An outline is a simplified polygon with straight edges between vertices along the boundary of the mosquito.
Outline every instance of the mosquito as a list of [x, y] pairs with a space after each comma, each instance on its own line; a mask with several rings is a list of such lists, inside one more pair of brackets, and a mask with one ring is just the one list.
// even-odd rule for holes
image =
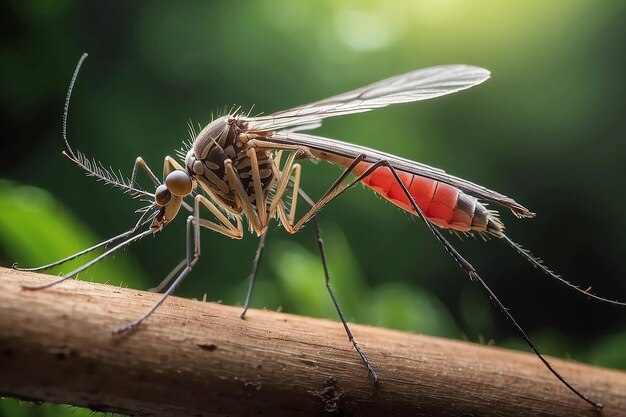
[[[483, 201], [496, 203], [510, 210], [518, 218], [528, 218], [536, 215], [511, 198], [482, 186], [446, 173], [442, 170], [372, 149], [333, 139], [301, 133], [319, 127], [325, 118], [365, 112], [395, 104], [420, 101], [458, 92], [480, 84], [491, 76], [488, 70], [470, 65], [445, 65], [421, 69], [380, 81], [361, 88], [309, 104], [267, 115], [252, 117], [237, 110], [213, 120], [197, 134], [191, 128], [192, 138], [177, 154], [181, 161], [169, 156], [164, 158], [163, 181], [159, 179], [141, 157], [136, 158], [130, 179], [126, 179], [70, 146], [67, 136], [67, 121], [71, 94], [81, 66], [88, 54], [82, 54], [70, 82], [63, 112], [62, 134], [65, 146], [64, 155], [90, 175], [148, 203], [131, 229], [89, 248], [53, 263], [35, 268], [14, 268], [22, 270], [41, 271], [64, 263], [101, 248], [106, 250], [94, 259], [53, 281], [38, 286], [23, 286], [28, 290], [41, 290], [65, 281], [116, 251], [149, 235], [155, 235], [172, 222], [182, 208], [188, 213], [186, 221], [186, 256], [153, 291], [163, 291], [162, 297], [140, 317], [115, 329], [114, 333], [126, 332], [140, 325], [171, 295], [200, 259], [200, 229], [208, 229], [234, 239], [241, 239], [244, 234], [244, 218], [250, 231], [260, 237], [241, 316], [243, 320], [248, 309], [270, 221], [275, 220], [290, 234], [297, 233], [309, 220], [314, 222], [326, 287], [349, 339], [375, 383], [378, 377], [365, 353], [357, 343], [346, 321], [332, 288], [317, 215], [324, 206], [357, 184], [363, 184], [392, 203], [420, 219], [465, 273], [484, 290], [496, 308], [508, 318], [515, 329], [549, 371], [577, 396], [597, 408], [603, 408], [602, 403], [590, 398], [567, 381], [542, 355], [510, 313], [482, 279], [475, 268], [450, 244], [440, 230], [446, 230], [493, 237], [503, 240], [525, 259], [549, 276], [588, 297], [615, 305], [626, 306], [624, 302], [610, 300], [593, 294], [566, 281], [506, 235], [504, 225], [497, 211], [487, 209]], [[301, 169], [300, 159], [321, 160], [342, 167], [344, 171], [316, 202], [300, 188]], [[137, 176], [142, 170], [153, 183], [156, 190], [149, 192], [137, 185]], [[305, 214], [296, 220], [297, 203], [301, 199], [309, 206]]]

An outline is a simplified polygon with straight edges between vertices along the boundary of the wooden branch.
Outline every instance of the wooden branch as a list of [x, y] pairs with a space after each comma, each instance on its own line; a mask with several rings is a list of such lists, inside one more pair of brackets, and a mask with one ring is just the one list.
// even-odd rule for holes
[[245, 321], [239, 318], [240, 308], [171, 297], [150, 319], [130, 334], [112, 336], [111, 329], [142, 314], [160, 295], [129, 289], [72, 280], [43, 291], [23, 291], [19, 285], [47, 282], [51, 276], [0, 269], [0, 396], [64, 403], [134, 415], [171, 416], [310, 416], [314, 415], [413, 416], [619, 416], [626, 410], [626, 373], [551, 358], [557, 369], [580, 389], [606, 404], [601, 413], [572, 394], [546, 370], [534, 355], [485, 346], [352, 324], [351, 328], [379, 374], [380, 384], [374, 385], [339, 323], [274, 312], [251, 310]]

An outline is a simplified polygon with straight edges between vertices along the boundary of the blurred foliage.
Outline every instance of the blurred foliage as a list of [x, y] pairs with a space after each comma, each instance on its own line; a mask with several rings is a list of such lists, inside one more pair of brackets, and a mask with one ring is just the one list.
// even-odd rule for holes
[[[579, 285], [611, 298], [625, 299], [626, 205], [625, 78], [626, 3], [571, 0], [514, 2], [493, 0], [303, 1], [276, 0], [240, 2], [53, 2], [8, 0], [1, 7], [0, 122], [4, 128], [0, 151], [1, 182], [0, 263], [9, 267], [15, 259], [25, 266], [50, 262], [134, 226], [139, 203], [86, 177], [61, 155], [60, 122], [65, 90], [75, 64], [82, 51], [91, 53], [77, 83], [69, 120], [70, 141], [80, 149], [129, 175], [135, 157], [141, 154], [157, 173], [164, 156], [179, 147], [190, 119], [205, 125], [213, 113], [236, 104], [267, 113], [312, 101], [416, 68], [440, 64], [467, 63], [491, 69], [493, 78], [483, 85], [449, 97], [326, 121], [317, 133], [361, 144], [433, 165], [511, 196], [540, 214], [533, 220], [518, 220], [502, 212], [510, 236], [543, 257], [550, 266]], [[347, 317], [352, 321], [526, 349], [508, 323], [466, 277], [419, 222], [359, 186], [325, 208], [321, 215], [332, 282]], [[546, 279], [501, 242], [451, 238], [545, 353], [606, 366], [626, 368], [626, 312], [589, 301]], [[326, 290], [312, 227], [293, 237], [272, 227], [253, 300], [253, 306], [337, 319]], [[242, 303], [257, 240], [251, 236], [236, 242], [204, 232], [202, 259], [178, 295]], [[157, 284], [184, 255], [184, 222], [177, 221], [154, 239], [146, 239], [80, 276], [84, 278], [143, 288]], [[339, 173], [335, 167], [304, 162], [303, 186], [311, 196], [320, 196]], [[58, 408], [38, 415], [61, 415]], [[21, 415], [4, 409], [0, 415]]]
[[32, 417], [92, 417], [96, 416], [111, 417], [124, 416], [117, 413], [99, 413], [83, 408], [61, 404], [48, 404], [42, 405], [10, 398], [4, 398], [0, 397], [0, 416], [13, 417], [27, 416]]
[[[0, 218], [0, 244], [9, 259], [20, 260], [19, 267], [39, 266], [78, 252], [99, 242], [88, 227], [78, 222], [47, 192], [38, 188], [27, 186], [20, 186], [5, 180], [0, 180], [0, 210], [3, 214]], [[132, 287], [146, 285], [146, 281], [132, 261], [121, 256], [114, 262], [99, 262], [82, 274], [80, 278], [96, 281], [124, 278], [124, 284]], [[53, 274], [58, 271], [71, 270], [94, 258], [95, 254], [91, 253], [57, 267], [51, 268], [46, 272]]]

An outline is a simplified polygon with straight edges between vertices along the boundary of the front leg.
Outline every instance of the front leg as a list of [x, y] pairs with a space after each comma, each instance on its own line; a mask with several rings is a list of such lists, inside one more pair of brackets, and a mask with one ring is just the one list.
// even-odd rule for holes
[[[206, 228], [231, 238], [234, 239], [241, 239], [243, 236], [243, 226], [239, 217], [236, 217], [236, 224], [233, 224], [217, 207], [212, 201], [202, 195], [197, 195], [194, 200], [193, 216], [191, 216], [194, 220], [193, 225], [195, 252], [199, 258], [200, 254], [200, 227]], [[156, 286], [148, 290], [152, 292], [161, 292], [188, 262], [187, 257], [175, 268]], [[201, 204], [208, 209], [219, 222], [204, 219], [200, 215]]]
[[175, 170], [179, 170], [186, 171], [185, 167], [184, 167], [177, 161], [172, 157], [168, 155], [164, 158], [164, 165], [163, 172], [164, 177], [165, 177], [170, 173]]
[[149, 167], [143, 158], [139, 156], [137, 157], [133, 166], [130, 182], [131, 184], [135, 184], [137, 175], [138, 168], [142, 168], [147, 174], [156, 188], [160, 185], [160, 181]]
[[[243, 226], [240, 217], [235, 217], [235, 224], [230, 220], [224, 214], [213, 202], [201, 194], [195, 196], [194, 201], [194, 217], [198, 220], [194, 223], [197, 230], [201, 227], [217, 232], [233, 239], [240, 240], [243, 236]], [[200, 217], [200, 206], [201, 204], [209, 210], [218, 221], [218, 222], [208, 220]]]

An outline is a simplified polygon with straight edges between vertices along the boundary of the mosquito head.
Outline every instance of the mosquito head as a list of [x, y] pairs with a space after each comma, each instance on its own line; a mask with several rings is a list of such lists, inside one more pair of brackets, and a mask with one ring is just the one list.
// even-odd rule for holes
[[[156, 189], [155, 194], [155, 202], [159, 207], [164, 207], [170, 204], [173, 196], [182, 198], [192, 193], [193, 185], [193, 181], [189, 175], [183, 170], [175, 170], [168, 174], [165, 179], [164, 184], [159, 185]], [[177, 201], [181, 199], [173, 199]]]
[[165, 186], [172, 194], [180, 197], [184, 197], [190, 194], [193, 188], [193, 182], [191, 177], [185, 171], [181, 170], [175, 170], [168, 174], [165, 180]]
[[172, 196], [172, 194], [169, 190], [165, 184], [161, 184], [156, 188], [155, 195], [155, 202], [158, 206], [163, 207], [167, 205], [170, 201]]
[[183, 170], [175, 170], [168, 174], [165, 179], [164, 183], [159, 185], [155, 191], [155, 204], [160, 207], [160, 211], [154, 220], [151, 227], [154, 231], [160, 229], [172, 220], [177, 214], [183, 202], [183, 198], [191, 193], [193, 189], [193, 181], [189, 175]]

